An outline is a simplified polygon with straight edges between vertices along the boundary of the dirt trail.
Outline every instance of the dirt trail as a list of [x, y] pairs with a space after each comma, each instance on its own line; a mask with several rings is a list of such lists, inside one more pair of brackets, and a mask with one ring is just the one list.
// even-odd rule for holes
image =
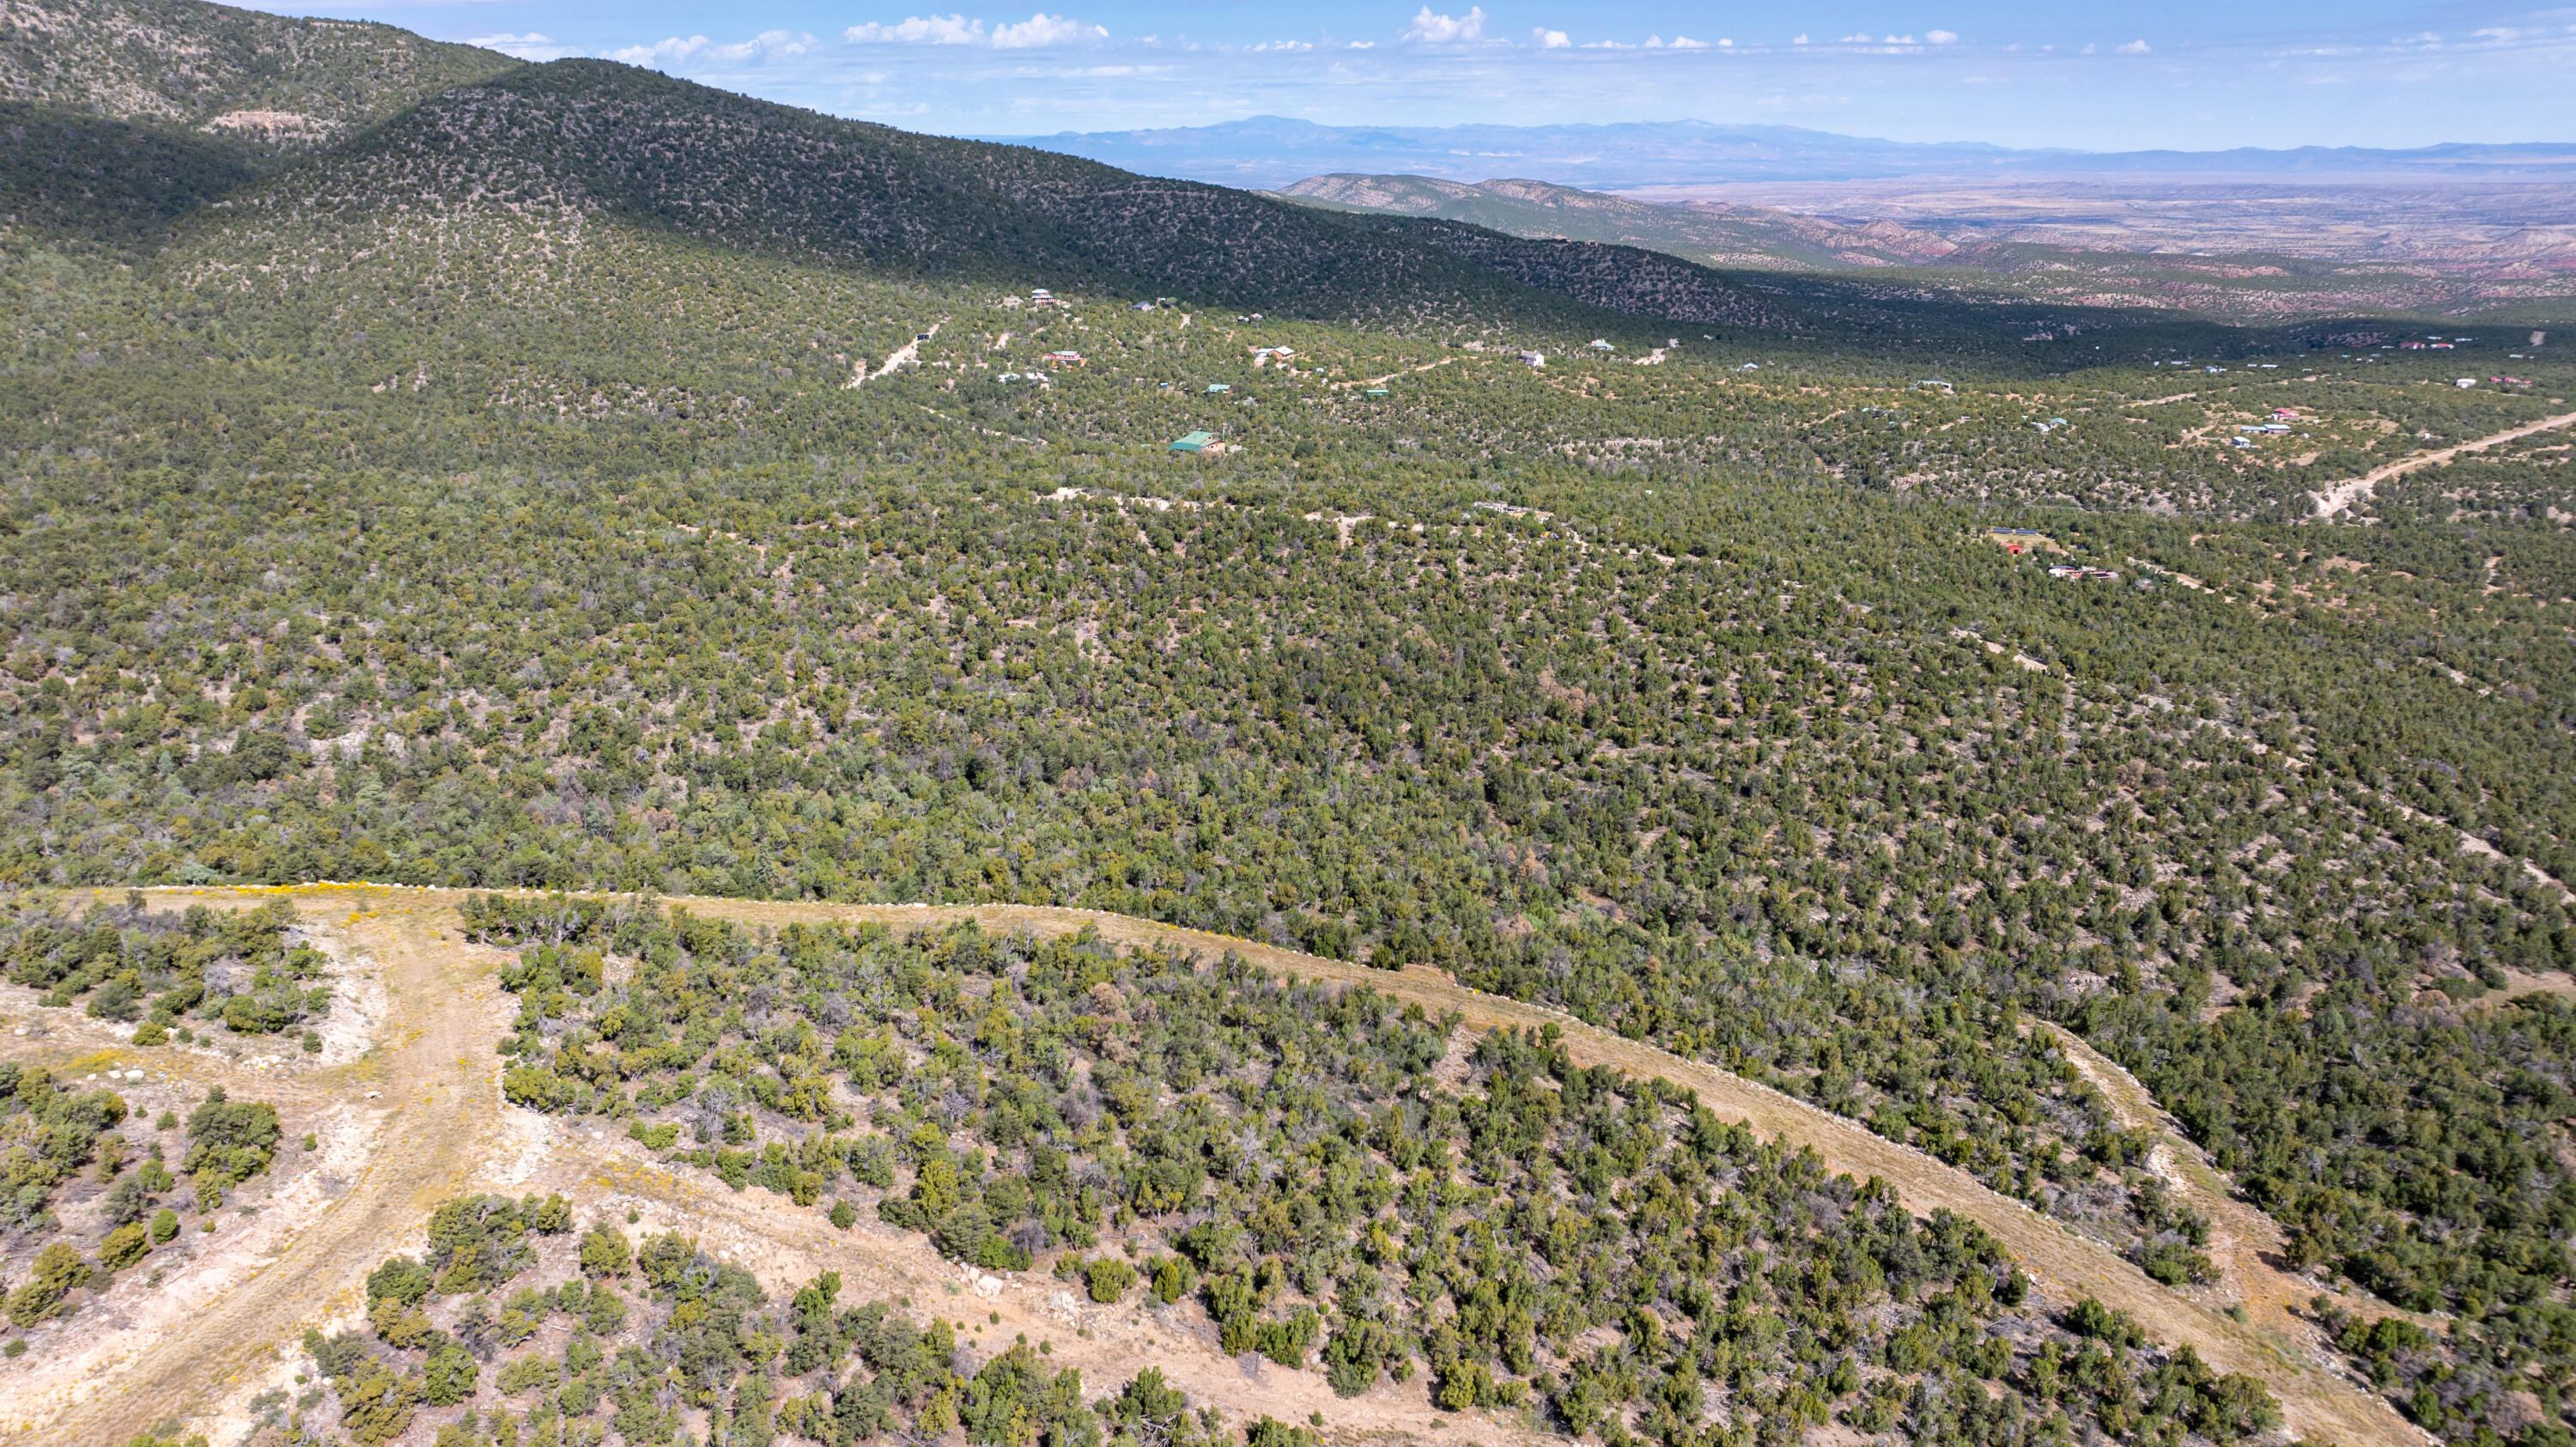
[[1471, 1029], [1557, 1024], [1574, 1059], [1662, 1077], [1692, 1088], [1713, 1109], [1814, 1148], [1831, 1169], [1890, 1180], [1913, 1210], [1945, 1208], [1976, 1220], [2006, 1245], [2047, 1295], [2062, 1302], [2088, 1295], [2129, 1313], [2162, 1339], [2192, 1345], [2213, 1368], [2257, 1375], [2280, 1397], [2290, 1428], [2309, 1438], [2356, 1443], [2422, 1442], [2425, 1438], [2376, 1395], [2341, 1378], [2316, 1348], [2263, 1321], [2233, 1321], [2217, 1305], [2193, 1302], [2152, 1281], [2123, 1257], [1919, 1151], [1888, 1141], [1854, 1122], [1739, 1077], [1587, 1025], [1549, 1009], [1486, 995], [1430, 970], [1380, 971], [1199, 931], [1093, 911], [1024, 906], [839, 906], [695, 898], [666, 900], [700, 913], [771, 924], [828, 919], [928, 925], [974, 917], [986, 929], [1053, 935], [1092, 926], [1111, 942], [1134, 947], [1173, 943], [1210, 952], [1232, 949], [1255, 964], [1308, 978], [1364, 985], [1436, 1010], [1457, 1010]]
[[[696, 1219], [757, 1252], [827, 1261], [846, 1272], [920, 1280], [922, 1243], [825, 1235], [813, 1213], [787, 1213], [660, 1169], [618, 1144], [500, 1108], [492, 1044], [509, 1009], [492, 976], [497, 952], [458, 943], [453, 926], [461, 891], [311, 885], [286, 891], [152, 890], [156, 906], [228, 897], [252, 903], [285, 892], [317, 919], [353, 910], [345, 934], [381, 960], [390, 1004], [380, 1055], [354, 1068], [372, 1071], [388, 1102], [365, 1174], [260, 1271], [118, 1367], [87, 1400], [50, 1414], [32, 1440], [67, 1444], [118, 1441], [171, 1415], [201, 1415], [265, 1369], [312, 1324], [354, 1307], [364, 1272], [415, 1234], [433, 1202], [460, 1189], [521, 1183], [575, 1168], [592, 1196], [612, 1192]], [[1888, 1179], [1916, 1211], [1946, 1208], [1976, 1220], [2006, 1245], [2047, 1296], [2062, 1303], [2089, 1294], [2136, 1317], [2156, 1337], [2193, 1346], [2212, 1367], [2265, 1379], [2298, 1434], [2349, 1443], [2422, 1441], [2384, 1402], [2340, 1379], [2306, 1345], [2261, 1321], [2240, 1322], [2158, 1286], [2118, 1255], [1926, 1155], [1765, 1087], [1537, 1007], [1481, 994], [1430, 970], [1380, 971], [1254, 943], [1095, 911], [1021, 906], [944, 907], [850, 906], [675, 897], [665, 903], [750, 923], [868, 921], [921, 927], [972, 918], [989, 930], [1055, 935], [1091, 927], [1116, 944], [1235, 951], [1264, 968], [1375, 989], [1463, 1016], [1470, 1029], [1558, 1024], [1575, 1059], [1679, 1082], [1721, 1113], [1814, 1148], [1832, 1170]], [[1259, 1380], [1227, 1378], [1235, 1363], [1203, 1348], [1174, 1352], [1166, 1325], [1099, 1321], [1089, 1342], [1048, 1336], [1109, 1381], [1152, 1359], [1204, 1398], [1278, 1413], [1323, 1389], [1310, 1375], [1266, 1371]], [[1469, 1423], [1430, 1408], [1417, 1383], [1324, 1408], [1336, 1422], [1409, 1436], [1441, 1426], [1461, 1438], [1499, 1442], [1525, 1435], [1499, 1422]], [[971, 1292], [922, 1302], [1004, 1313], [1036, 1337], [1048, 1316], [1066, 1319], [1051, 1282], [1021, 1281], [986, 1299]]]
[[[730, 1192], [702, 1173], [670, 1171], [641, 1148], [582, 1124], [503, 1109], [497, 1092], [498, 1058], [491, 1049], [512, 1009], [493, 977], [501, 952], [460, 942], [453, 893], [326, 886], [285, 890], [153, 890], [156, 908], [196, 902], [256, 904], [285, 892], [312, 921], [349, 919], [338, 933], [382, 963], [390, 1006], [378, 1059], [285, 1081], [168, 1048], [124, 1049], [139, 1062], [275, 1100], [384, 1092], [362, 1171], [347, 1189], [189, 1318], [83, 1373], [75, 1389], [0, 1401], [0, 1433], [43, 1445], [117, 1442], [169, 1418], [241, 1429], [240, 1403], [262, 1385], [283, 1382], [304, 1329], [355, 1313], [366, 1273], [391, 1252], [412, 1248], [435, 1202], [463, 1190], [564, 1190], [582, 1214], [635, 1207], [643, 1230], [678, 1229], [750, 1267], [773, 1289], [837, 1269], [860, 1295], [910, 1297], [916, 1310], [959, 1318], [963, 1340], [993, 1347], [1021, 1333], [1052, 1344], [1056, 1362], [1081, 1368], [1093, 1386], [1113, 1385], [1154, 1364], [1195, 1400], [1240, 1420], [1266, 1413], [1293, 1421], [1324, 1410], [1340, 1438], [1442, 1440], [1460, 1447], [1534, 1447], [1544, 1439], [1506, 1414], [1448, 1413], [1431, 1405], [1426, 1377], [1339, 1401], [1317, 1372], [1290, 1372], [1224, 1355], [1177, 1316], [1093, 1305], [1075, 1288], [1031, 1273], [994, 1279], [988, 1295], [918, 1236], [866, 1221], [847, 1234], [765, 1192]], [[48, 1037], [11, 1040], [22, 1053], [97, 1063], [101, 1053], [64, 1011], [47, 1012]], [[764, 920], [848, 918], [842, 910], [760, 911]], [[689, 900], [701, 913], [743, 916], [728, 900]], [[1061, 933], [1082, 921], [994, 923]], [[878, 916], [918, 920], [919, 912], [879, 911]]]
[[1251, 1367], [1219, 1350], [1211, 1332], [1186, 1308], [1165, 1312], [1147, 1308], [1142, 1291], [1115, 1307], [1093, 1304], [1080, 1286], [1035, 1273], [989, 1275], [943, 1260], [925, 1237], [864, 1218], [847, 1233], [834, 1230], [817, 1210], [795, 1208], [767, 1191], [732, 1192], [702, 1172], [673, 1172], [638, 1147], [618, 1141], [595, 1144], [580, 1179], [544, 1184], [566, 1190], [582, 1211], [636, 1209], [640, 1219], [629, 1233], [677, 1229], [751, 1270], [766, 1286], [783, 1293], [825, 1269], [842, 1273], [844, 1302], [909, 1299], [913, 1312], [958, 1321], [960, 1341], [989, 1352], [1019, 1336], [1050, 1346], [1052, 1365], [1080, 1369], [1087, 1391], [1111, 1390], [1147, 1365], [1155, 1365], [1198, 1406], [1216, 1406], [1237, 1423], [1268, 1415], [1292, 1422], [1323, 1412], [1333, 1441], [1436, 1440], [1458, 1447], [1537, 1447], [1564, 1439], [1527, 1429], [1510, 1414], [1450, 1413], [1433, 1407], [1424, 1374], [1405, 1384], [1382, 1382], [1356, 1399], [1338, 1399], [1319, 1371], [1288, 1371], [1257, 1359]]
[[[2511, 859], [2483, 837], [2461, 828], [2442, 817], [2416, 809], [2383, 789], [2377, 795], [2408, 819], [2450, 828], [2457, 834], [2460, 848], [2464, 851], [2499, 860]], [[2535, 882], [2554, 888], [2564, 903], [2576, 904], [2576, 891], [2529, 859], [2520, 859], [2519, 864], [2525, 874]]]
[[1436, 369], [1450, 364], [1460, 359], [1453, 357], [1448, 357], [1408, 368], [1400, 368], [1396, 371], [1376, 377], [1333, 383], [1336, 389], [1381, 386], [1409, 372], [1418, 373]]
[[[376, 1057], [296, 1082], [264, 1076], [241, 1087], [263, 1099], [301, 1091], [361, 1099], [366, 1088], [380, 1089], [363, 1167], [345, 1192], [278, 1247], [270, 1264], [249, 1274], [128, 1356], [105, 1363], [72, 1403], [9, 1404], [15, 1422], [35, 1421], [31, 1441], [68, 1444], [119, 1443], [167, 1418], [197, 1419], [310, 1325], [354, 1303], [364, 1277], [405, 1234], [417, 1231], [431, 1205], [466, 1182], [500, 1127], [491, 1045], [508, 1010], [493, 978], [498, 952], [453, 943], [450, 900], [414, 900], [392, 891], [351, 904], [352, 891], [293, 891], [309, 914], [363, 906], [381, 913], [336, 927], [350, 942], [373, 953], [383, 966], [390, 1009]], [[155, 908], [232, 899], [258, 904], [267, 891], [157, 890], [150, 894]], [[176, 1071], [215, 1069], [187, 1052], [127, 1047], [127, 1055]]]
[[2362, 477], [2337, 483], [2321, 493], [2310, 494], [2316, 499], [2315, 518], [2322, 519], [2334, 517], [2359, 501], [2371, 496], [2376, 484], [2419, 469], [2445, 462], [2460, 454], [2479, 452], [2495, 445], [2576, 423], [2576, 411], [2543, 419], [2512, 429], [2436, 451], [2415, 454], [2373, 470]]
[[[933, 323], [926, 333], [919, 334], [891, 353], [883, 364], [872, 373], [865, 372], [863, 362], [843, 386], [844, 390], [856, 389], [867, 382], [881, 379], [891, 374], [899, 367], [916, 360], [922, 337], [934, 337], [943, 323]], [[1002, 341], [1007, 342], [1009, 334], [1005, 333]]]
[[2286, 1241], [2276, 1221], [2235, 1194], [2227, 1180], [2134, 1075], [2080, 1038], [2050, 1023], [2033, 1021], [2034, 1028], [2046, 1032], [2084, 1078], [2103, 1092], [2124, 1129], [2144, 1129], [2155, 1136], [2150, 1165], [2182, 1205], [2207, 1217], [2211, 1228], [2208, 1253], [2222, 1273], [2222, 1288], [2244, 1305], [2252, 1326], [2302, 1342], [2319, 1359], [2334, 1359], [2312, 1324], [2295, 1311], [2320, 1294], [2332, 1298], [2343, 1310], [2368, 1319], [2398, 1314], [2428, 1325], [2435, 1319], [2397, 1309], [2375, 1299], [2341, 1293], [2287, 1269]]

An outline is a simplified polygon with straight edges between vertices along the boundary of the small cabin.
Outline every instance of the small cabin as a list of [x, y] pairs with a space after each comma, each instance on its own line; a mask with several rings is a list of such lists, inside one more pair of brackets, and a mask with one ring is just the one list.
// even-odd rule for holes
[[1207, 448], [1215, 439], [1212, 434], [1204, 430], [1192, 430], [1169, 444], [1169, 451], [1195, 453]]

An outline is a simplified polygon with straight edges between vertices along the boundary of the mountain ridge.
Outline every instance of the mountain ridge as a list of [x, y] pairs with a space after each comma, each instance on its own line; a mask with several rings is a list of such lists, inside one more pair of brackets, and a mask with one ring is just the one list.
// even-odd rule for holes
[[384, 126], [207, 208], [199, 235], [229, 235], [228, 261], [298, 271], [284, 250], [266, 253], [256, 233], [282, 219], [341, 227], [418, 205], [434, 211], [615, 218], [708, 242], [814, 263], [884, 267], [925, 275], [1046, 278], [1148, 294], [1169, 289], [1230, 303], [1364, 311], [1446, 297], [1444, 304], [1493, 304], [1495, 274], [1599, 308], [1692, 321], [1782, 327], [1780, 313], [1709, 271], [1655, 252], [1621, 251], [1612, 266], [1576, 244], [1480, 235], [1446, 222], [1336, 217], [1248, 192], [1134, 174], [1053, 153], [921, 135], [759, 101], [605, 61], [570, 60], [520, 68], [433, 97]]
[[72, 113], [218, 136], [261, 150], [305, 150], [388, 117], [429, 93], [507, 72], [522, 62], [478, 47], [437, 41], [380, 22], [288, 17], [191, 0], [94, 0], [76, 5], [54, 0], [0, 0], [0, 98]]

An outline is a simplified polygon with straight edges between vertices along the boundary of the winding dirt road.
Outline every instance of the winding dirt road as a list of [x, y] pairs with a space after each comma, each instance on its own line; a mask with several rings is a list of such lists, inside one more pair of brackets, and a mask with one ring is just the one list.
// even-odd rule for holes
[[2377, 484], [2428, 466], [2441, 464], [2462, 453], [2475, 453], [2509, 441], [2576, 423], [2576, 411], [2543, 419], [2499, 433], [2435, 451], [2415, 454], [2373, 470], [2362, 477], [2339, 482], [2320, 493], [2310, 494], [2317, 500], [2313, 516], [2319, 520], [2334, 517], [2372, 494]]
[[[511, 1010], [494, 977], [499, 952], [460, 943], [456, 891], [325, 885], [284, 890], [152, 890], [155, 908], [198, 902], [252, 905], [282, 893], [382, 963], [390, 1006], [377, 1055], [305, 1087], [346, 1097], [371, 1084], [385, 1095], [366, 1172], [279, 1248], [273, 1265], [246, 1276], [192, 1319], [100, 1369], [73, 1400], [5, 1404], [10, 1424], [29, 1423], [27, 1440], [70, 1445], [117, 1441], [169, 1417], [204, 1417], [313, 1325], [355, 1307], [365, 1271], [415, 1238], [431, 1204], [460, 1190], [579, 1179], [592, 1203], [607, 1196], [716, 1227], [743, 1252], [769, 1251], [782, 1271], [819, 1259], [919, 1284], [945, 1270], [921, 1243], [885, 1233], [827, 1237], [812, 1213], [783, 1213], [662, 1170], [628, 1149], [501, 1106], [492, 1044]], [[1114, 944], [1235, 952], [1268, 969], [1354, 985], [1462, 1015], [1471, 1029], [1557, 1024], [1574, 1058], [1685, 1084], [1718, 1112], [1814, 1148], [1831, 1169], [1890, 1180], [1915, 1211], [1946, 1208], [1976, 1220], [2008, 1247], [2048, 1298], [2063, 1303], [2088, 1295], [2130, 1313], [2159, 1338], [2192, 1345], [2216, 1370], [2251, 1373], [2272, 1386], [2295, 1433], [2351, 1444], [2425, 1440], [2373, 1394], [2338, 1377], [2311, 1348], [2266, 1317], [2243, 1322], [2159, 1286], [2118, 1255], [1928, 1156], [1755, 1083], [1530, 1005], [1480, 994], [1430, 970], [1380, 971], [1241, 940], [1094, 911], [1016, 906], [923, 908], [672, 898], [664, 903], [749, 923], [864, 921], [928, 927], [972, 917], [988, 930], [1051, 936], [1093, 927]], [[1173, 1353], [1169, 1325], [1143, 1318], [1112, 1331], [1101, 1321], [1080, 1356], [1105, 1375], [1122, 1361], [1161, 1363], [1197, 1395], [1303, 1410], [1320, 1383], [1298, 1373], [1234, 1381], [1235, 1362], [1204, 1350]], [[1325, 1409], [1341, 1420], [1364, 1409], [1371, 1429], [1410, 1436], [1440, 1424], [1449, 1440], [1504, 1442], [1526, 1435], [1499, 1421], [1462, 1435], [1460, 1418], [1431, 1411], [1417, 1383]], [[1051, 1284], [1012, 1288], [994, 1307], [1039, 1329], [1055, 1302]]]

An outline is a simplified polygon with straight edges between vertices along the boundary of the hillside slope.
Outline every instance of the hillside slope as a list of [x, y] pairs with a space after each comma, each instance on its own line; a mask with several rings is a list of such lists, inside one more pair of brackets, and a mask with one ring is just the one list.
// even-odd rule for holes
[[66, 240], [115, 241], [152, 233], [255, 178], [258, 157], [232, 139], [0, 100], [0, 207], [35, 234]]
[[427, 94], [501, 74], [520, 63], [492, 51], [439, 42], [379, 23], [285, 17], [192, 0], [0, 0], [0, 97], [62, 111], [206, 132], [269, 148], [307, 149], [388, 117]]
[[1493, 272], [1609, 309], [1752, 321], [1765, 312], [1718, 276], [1653, 258], [1636, 278], [1560, 279], [1549, 246], [1494, 237], [1468, 261], [1420, 237], [1206, 184], [1151, 179], [1039, 151], [919, 135], [770, 104], [608, 62], [566, 60], [443, 93], [385, 128], [220, 206], [203, 243], [229, 263], [332, 265], [330, 257], [373, 248], [350, 236], [502, 216], [568, 227], [599, 219], [797, 262], [914, 274], [1042, 281], [1334, 314], [1399, 315], [1420, 307], [1529, 307], [1533, 301]]

